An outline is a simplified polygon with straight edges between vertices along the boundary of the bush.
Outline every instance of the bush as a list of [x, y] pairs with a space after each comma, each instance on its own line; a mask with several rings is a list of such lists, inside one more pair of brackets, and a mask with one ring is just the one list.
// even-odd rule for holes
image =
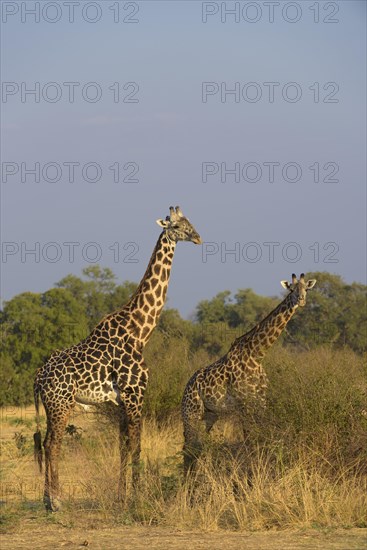
[[264, 438], [270, 441], [281, 440], [287, 449], [309, 449], [311, 453], [318, 453], [335, 466], [339, 461], [345, 465], [351, 465], [356, 461], [363, 465], [367, 474], [367, 419], [365, 413], [367, 409], [367, 368], [362, 358], [347, 348], [343, 350], [335, 350], [325, 347], [305, 352], [296, 352], [277, 347], [273, 349], [264, 362], [264, 366], [269, 378], [268, 405], [265, 417], [265, 431]]
[[203, 351], [191, 352], [189, 343], [186, 338], [168, 337], [164, 334], [157, 331], [152, 337], [151, 341], [147, 347], [145, 355], [150, 374], [149, 383], [144, 404], [146, 413], [150, 416], [154, 416], [160, 420], [167, 418], [167, 416], [173, 413], [178, 414], [184, 388], [193, 371], [210, 361], [207, 353]]

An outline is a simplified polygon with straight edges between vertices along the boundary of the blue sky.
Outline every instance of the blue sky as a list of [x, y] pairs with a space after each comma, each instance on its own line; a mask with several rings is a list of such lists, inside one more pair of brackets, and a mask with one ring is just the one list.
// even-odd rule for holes
[[[203, 247], [181, 242], [176, 251], [168, 296], [168, 307], [177, 307], [183, 316], [191, 315], [198, 301], [226, 289], [252, 288], [262, 295], [280, 294], [279, 280], [291, 277], [292, 272], [324, 270], [342, 275], [346, 281], [365, 282], [366, 80], [366, 3], [361, 1], [319, 2], [319, 23], [315, 22], [315, 2], [280, 2], [274, 6], [274, 23], [270, 23], [267, 2], [226, 2], [227, 9], [239, 6], [240, 20], [221, 12], [221, 2], [180, 1], [106, 2], [80, 2], [75, 8], [74, 24], [69, 22], [69, 8], [59, 1], [58, 14], [52, 2], [40, 2], [40, 22], [21, 10], [35, 8], [35, 2], [3, 2], [2, 25], [2, 149], [2, 276], [1, 297], [4, 301], [23, 291], [43, 292], [68, 273], [80, 274], [99, 255], [99, 264], [112, 268], [119, 280], [140, 280], [160, 231], [154, 220], [167, 215], [169, 205], [179, 204], [204, 239]], [[113, 22], [113, 11], [118, 3], [121, 18], [135, 18], [137, 23]], [[30, 93], [22, 98], [21, 90], [34, 88], [39, 83], [39, 103]], [[40, 165], [40, 182], [25, 171], [36, 164]], [[206, 81], [220, 91], [202, 99]], [[69, 102], [67, 82], [74, 82], [74, 103]], [[205, 165], [217, 172], [202, 181]], [[74, 182], [69, 181], [70, 163], [76, 163]], [[274, 181], [269, 182], [269, 163], [274, 163]], [[115, 182], [112, 168], [120, 167], [119, 181]], [[219, 11], [202, 21], [204, 10]], [[224, 169], [236, 168], [238, 180]], [[73, 262], [70, 258], [70, 242], [75, 243]], [[135, 171], [134, 182], [121, 181]], [[271, 85], [274, 91], [274, 102], [268, 101]], [[87, 22], [98, 13], [101, 19], [95, 23]], [[102, 93], [98, 102], [89, 101], [97, 93]], [[119, 102], [114, 102], [117, 87], [120, 93]], [[232, 89], [239, 91], [238, 95], [223, 93]], [[260, 94], [257, 102], [251, 101], [255, 93]], [[53, 102], [56, 93], [61, 93], [60, 100]], [[57, 14], [61, 20], [49, 23]], [[255, 24], [245, 20], [257, 17]], [[36, 254], [25, 254], [35, 248]]]

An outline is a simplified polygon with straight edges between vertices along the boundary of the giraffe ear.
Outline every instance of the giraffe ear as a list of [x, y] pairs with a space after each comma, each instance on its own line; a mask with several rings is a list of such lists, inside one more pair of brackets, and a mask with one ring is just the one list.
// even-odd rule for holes
[[283, 280], [281, 281], [280, 282], [281, 286], [286, 289], [289, 289], [290, 287], [290, 285], [288, 281], [284, 280]]
[[308, 290], [312, 289], [315, 285], [317, 281], [316, 279], [310, 279], [309, 281], [308, 279], [307, 286], [307, 290]]
[[169, 224], [167, 220], [159, 219], [155, 221], [157, 222], [156, 223], [160, 226], [164, 228], [168, 227]]

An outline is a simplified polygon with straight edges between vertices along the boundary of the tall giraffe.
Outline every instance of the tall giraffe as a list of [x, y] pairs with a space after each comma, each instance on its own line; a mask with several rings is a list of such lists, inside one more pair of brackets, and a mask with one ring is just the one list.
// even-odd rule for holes
[[165, 301], [175, 247], [178, 241], [190, 241], [198, 245], [202, 242], [200, 236], [178, 207], [170, 207], [170, 216], [156, 222], [164, 229], [158, 239], [144, 276], [134, 294], [122, 309], [107, 316], [101, 321], [86, 339], [67, 349], [55, 352], [37, 372], [34, 387], [37, 424], [37, 430], [34, 436], [36, 457], [42, 469], [42, 453], [39, 417], [39, 394], [42, 400], [47, 416], [47, 433], [44, 441], [45, 457], [45, 474], [44, 503], [47, 510], [57, 511], [60, 505], [58, 466], [60, 448], [68, 419], [76, 403], [95, 404], [110, 401], [119, 406], [120, 456], [120, 474], [118, 494], [120, 500], [124, 500], [126, 493], [126, 472], [128, 453], [132, 454], [132, 474], [134, 487], [139, 479], [139, 471], [141, 419], [143, 400], [148, 381], [148, 371], [143, 358], [143, 351], [157, 323]]
[[240, 414], [245, 438], [246, 436], [246, 419], [260, 411], [265, 407], [265, 396], [267, 385], [267, 377], [261, 363], [267, 351], [279, 337], [298, 308], [306, 305], [306, 292], [313, 288], [316, 283], [315, 279], [305, 281], [303, 273], [298, 280], [294, 273], [291, 282], [281, 281], [281, 285], [290, 291], [283, 301], [265, 318], [248, 332], [235, 340], [226, 354], [210, 365], [196, 371], [189, 380], [184, 391], [182, 402], [182, 416], [184, 428], [184, 471], [186, 475], [193, 466], [201, 448], [204, 428], [207, 434], [219, 417], [233, 413]]

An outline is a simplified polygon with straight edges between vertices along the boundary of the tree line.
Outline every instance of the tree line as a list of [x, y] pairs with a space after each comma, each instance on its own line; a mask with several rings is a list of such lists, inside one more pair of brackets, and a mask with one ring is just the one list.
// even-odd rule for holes
[[[33, 398], [33, 381], [36, 370], [54, 350], [68, 347], [85, 338], [103, 316], [120, 308], [127, 302], [137, 285], [128, 281], [118, 284], [114, 273], [108, 268], [93, 266], [84, 269], [81, 277], [69, 275], [60, 280], [54, 287], [43, 293], [23, 292], [5, 303], [0, 314], [1, 336], [0, 406], [11, 405], [18, 406], [30, 404]], [[146, 350], [146, 361], [152, 372], [158, 373], [153, 379], [146, 401], [147, 411], [153, 414], [161, 415], [175, 408], [179, 401], [182, 389], [192, 372], [225, 352], [233, 340], [251, 328], [265, 317], [279, 302], [281, 298], [260, 296], [250, 289], [240, 289], [234, 295], [228, 290], [219, 293], [211, 299], [199, 301], [191, 320], [184, 320], [176, 309], [165, 308]], [[349, 347], [359, 355], [366, 351], [366, 286], [359, 283], [346, 284], [340, 276], [324, 272], [309, 273], [308, 277], [317, 279], [317, 284], [305, 308], [299, 311], [288, 326], [278, 345], [300, 351], [327, 345], [336, 348]]]

